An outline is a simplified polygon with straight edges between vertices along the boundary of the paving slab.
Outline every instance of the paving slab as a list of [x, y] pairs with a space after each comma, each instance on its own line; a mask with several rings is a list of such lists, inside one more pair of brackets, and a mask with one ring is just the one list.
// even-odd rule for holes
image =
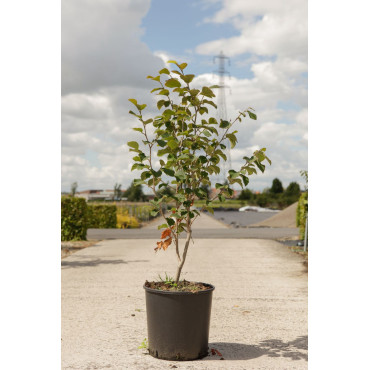
[[146, 279], [155, 280], [158, 274], [175, 275], [176, 259], [173, 248], [154, 254], [155, 239], [146, 240], [126, 239], [104, 241], [80, 251], [62, 260], [62, 369], [169, 369], [173, 368], [184, 369], [307, 369], [307, 275], [300, 256], [290, 251], [287, 247], [273, 240], [241, 239], [195, 239], [195, 244], [190, 246], [183, 277], [189, 280], [208, 282], [216, 286], [214, 290], [209, 343], [209, 347], [219, 350], [224, 359], [211, 355], [201, 360], [181, 362], [159, 360], [147, 355], [146, 351], [138, 348], [143, 339], [147, 337], [146, 328], [145, 296], [143, 286]]

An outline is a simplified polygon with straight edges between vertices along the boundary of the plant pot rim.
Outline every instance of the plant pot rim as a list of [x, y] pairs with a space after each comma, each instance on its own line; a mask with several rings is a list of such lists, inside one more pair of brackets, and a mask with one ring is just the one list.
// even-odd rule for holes
[[193, 282], [203, 284], [209, 288], [207, 289], [194, 292], [182, 291], [166, 291], [157, 289], [153, 289], [148, 287], [144, 284], [143, 287], [148, 293], [174, 295], [191, 295], [206, 294], [213, 291], [216, 287], [211, 284], [200, 282]]

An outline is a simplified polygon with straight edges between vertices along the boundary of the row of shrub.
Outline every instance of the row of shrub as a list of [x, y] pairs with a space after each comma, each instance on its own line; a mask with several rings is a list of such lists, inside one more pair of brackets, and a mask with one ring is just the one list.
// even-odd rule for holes
[[117, 228], [117, 207], [114, 205], [87, 205], [85, 199], [74, 197], [66, 196], [61, 199], [61, 241], [80, 240], [86, 240], [87, 228]]
[[95, 205], [87, 204], [87, 212], [88, 228], [116, 228], [117, 220], [117, 207], [114, 205]]
[[88, 225], [88, 207], [85, 200], [82, 198], [78, 198], [66, 196], [61, 199], [61, 241], [80, 240], [86, 240], [86, 237]]
[[294, 203], [298, 201], [300, 194], [278, 193], [277, 194], [273, 193], [254, 193], [248, 189], [244, 189], [237, 200], [246, 201], [248, 205], [255, 206], [264, 207], [275, 209], [283, 209]]
[[303, 240], [305, 236], [306, 220], [306, 219], [308, 212], [308, 192], [303, 192], [305, 193], [302, 193], [298, 201], [298, 204], [296, 214], [296, 226], [299, 227], [300, 239]]

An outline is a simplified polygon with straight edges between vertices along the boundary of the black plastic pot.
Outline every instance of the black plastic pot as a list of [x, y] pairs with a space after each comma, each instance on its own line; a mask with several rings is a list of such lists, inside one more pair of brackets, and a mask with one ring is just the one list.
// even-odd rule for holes
[[185, 292], [161, 291], [144, 286], [146, 293], [146, 301], [149, 353], [154, 357], [167, 360], [193, 360], [205, 357], [208, 353], [208, 344], [212, 299], [212, 293], [215, 287], [209, 284], [203, 284], [210, 288], [196, 293]]

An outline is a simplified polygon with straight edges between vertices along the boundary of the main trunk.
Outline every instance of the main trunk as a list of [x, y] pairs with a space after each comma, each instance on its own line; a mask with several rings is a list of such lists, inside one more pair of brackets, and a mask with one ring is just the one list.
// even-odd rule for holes
[[175, 283], [178, 284], [183, 266], [185, 262], [186, 257], [188, 248], [190, 242], [191, 236], [191, 231], [192, 230], [188, 231], [187, 238], [186, 240], [182, 258], [181, 261], [178, 266], [177, 269], [175, 280]]

